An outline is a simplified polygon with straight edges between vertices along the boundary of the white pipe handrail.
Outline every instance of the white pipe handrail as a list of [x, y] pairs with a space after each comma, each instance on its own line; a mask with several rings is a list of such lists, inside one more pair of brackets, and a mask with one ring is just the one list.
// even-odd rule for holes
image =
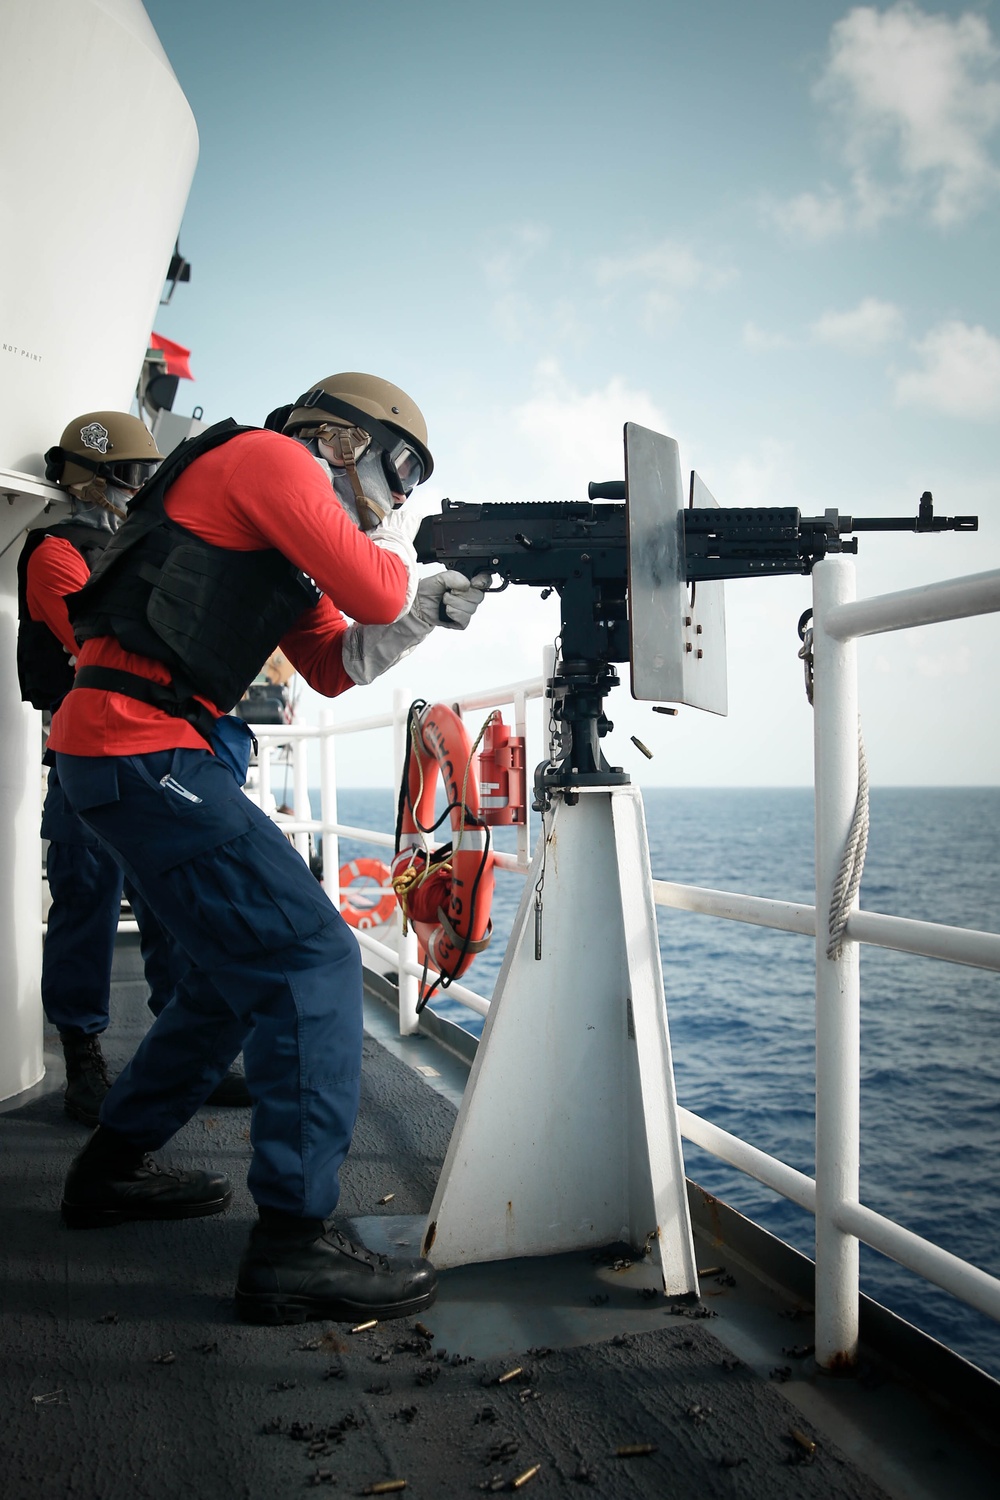
[[[851, 913], [845, 930], [848, 937], [859, 943], [1000, 972], [1000, 934], [860, 910]], [[808, 936], [815, 936], [815, 907], [654, 879], [653, 888], [657, 905]]]
[[995, 1277], [858, 1202], [843, 1202], [836, 1211], [836, 1221], [843, 1232], [854, 1237], [991, 1317], [1000, 1321], [1000, 1279]]
[[[844, 1231], [992, 1317], [1000, 1319], [1000, 1280], [860, 1203], [842, 1203], [836, 1213], [837, 1222]], [[678, 1122], [686, 1139], [815, 1215], [816, 1208], [816, 1180], [751, 1145], [683, 1107], [678, 1107]]]
[[544, 695], [547, 684], [543, 677], [534, 677], [496, 688], [489, 688], [458, 695], [449, 701], [455, 703], [462, 712], [479, 709], [514, 703], [519, 695], [532, 699]]
[[815, 935], [815, 906], [807, 905], [682, 884], [654, 878], [652, 884], [656, 903], [667, 907], [811, 936]]
[[682, 1134], [693, 1143], [810, 1212], [815, 1214], [816, 1186], [814, 1179], [771, 1156], [685, 1108], [678, 1105], [677, 1114]]
[[1000, 569], [883, 595], [836, 604], [825, 614], [825, 628], [828, 635], [839, 641], [992, 612], [1000, 610]]
[[1000, 935], [984, 931], [962, 928], [885, 914], [856, 910], [848, 918], [846, 936], [852, 940], [869, 945], [1000, 972]]
[[[373, 936], [370, 929], [358, 929], [355, 934], [361, 946], [382, 959], [398, 966], [400, 970], [420, 979], [424, 974], [424, 969], [422, 964], [399, 958], [397, 951]], [[478, 1014], [485, 1017], [489, 1011], [489, 1002], [456, 981], [452, 981], [446, 992], [449, 997], [461, 1000], [464, 1005]]]
[[393, 834], [339, 823], [330, 825], [330, 830], [339, 836], [383, 847], [394, 848], [395, 840]]

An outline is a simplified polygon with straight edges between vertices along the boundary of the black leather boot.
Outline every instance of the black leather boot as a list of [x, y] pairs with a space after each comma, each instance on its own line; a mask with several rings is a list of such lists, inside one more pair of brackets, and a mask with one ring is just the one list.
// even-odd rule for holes
[[321, 1220], [299, 1218], [263, 1208], [240, 1262], [236, 1292], [236, 1310], [243, 1321], [272, 1324], [300, 1323], [310, 1319], [353, 1321], [372, 1318], [386, 1319], [411, 1315], [430, 1305], [436, 1295], [437, 1277], [433, 1266], [425, 1258], [390, 1259], [355, 1244]]
[[67, 1083], [64, 1095], [64, 1105], [67, 1115], [92, 1127], [98, 1124], [100, 1106], [110, 1087], [106, 1063], [102, 1052], [99, 1034], [86, 1034], [79, 1031], [63, 1030], [59, 1033], [65, 1059]]
[[198, 1217], [223, 1212], [232, 1198], [232, 1187], [225, 1175], [200, 1171], [184, 1171], [159, 1167], [152, 1157], [106, 1126], [100, 1126], [71, 1165], [65, 1184], [61, 1209], [63, 1220], [69, 1228], [90, 1228], [110, 1226], [129, 1220], [160, 1220]]

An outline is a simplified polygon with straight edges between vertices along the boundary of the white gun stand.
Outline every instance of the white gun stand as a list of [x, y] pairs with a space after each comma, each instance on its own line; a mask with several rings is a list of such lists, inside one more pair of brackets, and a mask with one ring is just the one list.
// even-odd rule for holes
[[[616, 785], [580, 789], [572, 805], [556, 793], [525, 889], [425, 1230], [424, 1251], [440, 1267], [601, 1247], [622, 1240], [649, 1253], [669, 1296], [696, 1293], [698, 1285], [686, 1193], [648, 849], [639, 789]], [[536, 946], [535, 891], [542, 880], [540, 943]]]

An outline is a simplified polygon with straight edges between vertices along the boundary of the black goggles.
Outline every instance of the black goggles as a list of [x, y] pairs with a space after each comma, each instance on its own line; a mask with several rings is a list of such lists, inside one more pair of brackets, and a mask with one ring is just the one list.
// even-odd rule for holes
[[104, 477], [121, 488], [136, 491], [149, 479], [159, 466], [159, 461], [128, 461], [124, 460], [101, 466], [101, 472]]
[[418, 453], [405, 441], [397, 444], [392, 451], [382, 450], [382, 466], [391, 490], [408, 497], [414, 488], [421, 483], [424, 476], [424, 465]]

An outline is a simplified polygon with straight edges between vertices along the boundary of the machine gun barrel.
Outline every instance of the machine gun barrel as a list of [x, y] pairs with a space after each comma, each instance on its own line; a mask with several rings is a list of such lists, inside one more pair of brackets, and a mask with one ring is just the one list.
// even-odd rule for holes
[[924, 492], [920, 500], [917, 518], [890, 518], [850, 517], [842, 518], [841, 530], [862, 531], [906, 531], [918, 533], [932, 532], [936, 533], [948, 530], [965, 531], [978, 531], [978, 516], [934, 517], [931, 492]]

